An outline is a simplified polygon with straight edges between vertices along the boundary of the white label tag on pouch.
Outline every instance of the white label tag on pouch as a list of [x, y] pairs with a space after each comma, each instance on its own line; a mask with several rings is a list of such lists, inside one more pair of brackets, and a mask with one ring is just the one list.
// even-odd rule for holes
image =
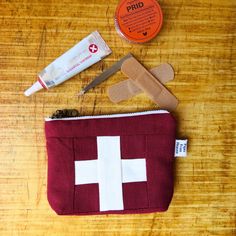
[[184, 140], [176, 140], [175, 143], [175, 157], [187, 157], [187, 144], [188, 140], [186, 139]]

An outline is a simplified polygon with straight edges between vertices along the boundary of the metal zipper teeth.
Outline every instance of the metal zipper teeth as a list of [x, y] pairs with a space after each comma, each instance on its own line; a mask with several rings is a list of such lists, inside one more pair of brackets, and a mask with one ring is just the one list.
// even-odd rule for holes
[[130, 113], [114, 114], [110, 114], [94, 116], [83, 116], [79, 117], [63, 118], [58, 118], [54, 119], [50, 118], [45, 118], [46, 123], [47, 122], [50, 121], [67, 120], [78, 120], [93, 119], [110, 118], [128, 117], [139, 116], [145, 115], [158, 114], [166, 114], [170, 113], [166, 110], [153, 110], [151, 111], [138, 112]]

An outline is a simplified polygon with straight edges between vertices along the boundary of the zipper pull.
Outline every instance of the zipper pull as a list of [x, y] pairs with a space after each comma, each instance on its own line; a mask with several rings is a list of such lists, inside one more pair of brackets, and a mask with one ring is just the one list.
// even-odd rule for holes
[[64, 109], [60, 110], [56, 110], [56, 112], [54, 112], [50, 118], [53, 119], [62, 118], [77, 117], [79, 116], [79, 114], [78, 110], [74, 109]]

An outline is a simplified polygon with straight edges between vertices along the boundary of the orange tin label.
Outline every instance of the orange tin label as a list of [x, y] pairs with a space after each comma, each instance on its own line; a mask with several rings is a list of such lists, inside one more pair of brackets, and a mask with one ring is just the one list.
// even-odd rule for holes
[[162, 12], [160, 6], [156, 0], [121, 0], [116, 10], [115, 16], [115, 20], [116, 28], [119, 34], [126, 39], [132, 42], [141, 43], [147, 42], [155, 37], [159, 32], [162, 26], [163, 18]]

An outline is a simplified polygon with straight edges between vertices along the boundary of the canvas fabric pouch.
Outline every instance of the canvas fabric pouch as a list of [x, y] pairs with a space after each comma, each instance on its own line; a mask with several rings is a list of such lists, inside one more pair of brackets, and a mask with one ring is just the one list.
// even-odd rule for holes
[[164, 110], [152, 111], [128, 114], [89, 116], [74, 118], [50, 119], [46, 119], [45, 124], [45, 130], [47, 143], [48, 163], [48, 173], [47, 194], [49, 203], [56, 213], [62, 215], [118, 214], [158, 212], [167, 210], [172, 198], [174, 185], [173, 172], [175, 145], [176, 122], [170, 113]]

